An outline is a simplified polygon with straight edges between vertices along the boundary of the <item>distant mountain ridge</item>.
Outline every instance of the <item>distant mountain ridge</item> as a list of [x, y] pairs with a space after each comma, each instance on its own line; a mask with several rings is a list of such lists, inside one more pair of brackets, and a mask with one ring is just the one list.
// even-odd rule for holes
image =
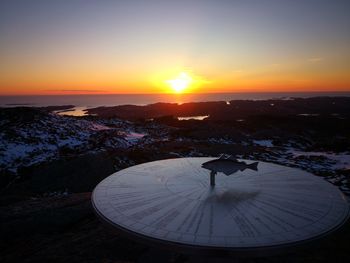
[[160, 117], [166, 115], [172, 115], [176, 117], [187, 116], [198, 116], [209, 115], [209, 120], [234, 120], [238, 118], [244, 118], [249, 116], [266, 115], [273, 115], [282, 116], [304, 114], [329, 114], [350, 115], [350, 97], [314, 97], [312, 98], [299, 98], [281, 99], [259, 100], [233, 100], [229, 102], [222, 101], [210, 102], [196, 102], [180, 104], [172, 103], [157, 103], [144, 106], [130, 105], [125, 105], [110, 107], [101, 107], [93, 108], [86, 110], [90, 114], [95, 114], [101, 117], [115, 117], [132, 120], [141, 119], [147, 119]]

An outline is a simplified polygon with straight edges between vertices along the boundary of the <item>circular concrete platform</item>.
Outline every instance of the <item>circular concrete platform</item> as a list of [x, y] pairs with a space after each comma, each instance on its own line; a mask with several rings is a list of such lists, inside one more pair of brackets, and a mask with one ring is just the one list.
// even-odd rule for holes
[[[332, 231], [344, 224], [349, 215], [349, 205], [342, 193], [334, 186], [320, 178], [301, 170], [263, 162], [259, 162], [257, 171], [247, 169], [227, 176], [219, 172], [216, 176], [216, 185], [212, 188], [209, 183], [209, 171], [201, 168], [201, 164], [215, 158], [179, 158], [152, 162], [134, 166], [115, 173], [104, 180], [95, 188], [92, 198], [93, 206], [100, 218], [112, 226], [133, 236], [161, 242], [167, 245], [176, 245], [210, 249], [246, 249], [263, 248], [297, 244], [302, 241], [315, 239]], [[243, 160], [249, 163], [253, 161]]]

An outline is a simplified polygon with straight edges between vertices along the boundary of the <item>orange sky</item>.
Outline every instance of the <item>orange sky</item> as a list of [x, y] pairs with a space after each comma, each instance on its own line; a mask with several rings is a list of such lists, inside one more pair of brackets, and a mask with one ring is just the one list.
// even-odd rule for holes
[[82, 1], [43, 1], [33, 0], [30, 5], [5, 0], [0, 12], [0, 95], [134, 93], [172, 93], [175, 89], [168, 84], [183, 72], [191, 76], [191, 83], [183, 91], [192, 93], [296, 91], [350, 91], [350, 18], [346, 11], [350, 5], [344, 1], [311, 0], [306, 2], [268, 0], [264, 3], [255, 0], [247, 1], [153, 1], [147, 3], [128, 1], [92, 1], [87, 4]]
[[[350, 77], [347, 62], [342, 59], [329, 57], [319, 58], [302, 58], [293, 61], [287, 60], [272, 64], [264, 64], [257, 59], [252, 61], [243, 67], [232, 70], [220, 66], [220, 62], [213, 63], [213, 66], [205, 64], [175, 61], [173, 64], [171, 58], [158, 63], [144, 62], [134, 68], [126, 63], [122, 65], [112, 62], [106, 61], [106, 65], [80, 63], [82, 57], [65, 65], [64, 60], [54, 64], [50, 62], [46, 64], [42, 59], [32, 61], [29, 65], [23, 65], [22, 68], [14, 66], [1, 67], [2, 76], [0, 83], [0, 95], [61, 94], [89, 94], [122, 93], [170, 93], [174, 91], [169, 83], [170, 79], [176, 79], [182, 71], [189, 75], [192, 81], [184, 91], [191, 93], [234, 92], [304, 91], [350, 91]], [[110, 70], [119, 67], [120, 69]]]

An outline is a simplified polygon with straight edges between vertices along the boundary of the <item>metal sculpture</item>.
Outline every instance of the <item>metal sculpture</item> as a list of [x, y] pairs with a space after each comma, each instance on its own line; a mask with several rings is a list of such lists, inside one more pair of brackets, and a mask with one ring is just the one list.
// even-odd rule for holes
[[243, 171], [246, 169], [250, 169], [256, 171], [258, 171], [258, 162], [256, 162], [249, 164], [243, 161], [240, 161], [236, 159], [230, 155], [222, 155], [217, 159], [206, 162], [202, 164], [202, 168], [204, 168], [208, 170], [210, 170], [210, 184], [211, 186], [215, 186], [215, 177], [217, 173], [217, 172], [221, 172], [228, 176], [239, 171]]

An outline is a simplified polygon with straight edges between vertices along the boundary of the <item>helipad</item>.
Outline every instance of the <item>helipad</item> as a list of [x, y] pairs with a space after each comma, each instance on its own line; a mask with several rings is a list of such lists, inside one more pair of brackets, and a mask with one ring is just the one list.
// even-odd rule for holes
[[208, 170], [201, 168], [201, 164], [215, 158], [182, 158], [152, 162], [134, 166], [116, 173], [103, 180], [94, 190], [92, 198], [94, 208], [99, 216], [110, 225], [133, 236], [166, 244], [204, 248], [232, 249], [259, 248], [296, 244], [302, 241], [315, 239], [337, 229], [347, 220], [349, 213], [349, 205], [342, 193], [334, 186], [320, 178], [300, 170], [263, 162], [259, 162], [257, 171], [247, 169], [228, 176], [220, 173], [216, 174], [216, 186], [210, 187]]

